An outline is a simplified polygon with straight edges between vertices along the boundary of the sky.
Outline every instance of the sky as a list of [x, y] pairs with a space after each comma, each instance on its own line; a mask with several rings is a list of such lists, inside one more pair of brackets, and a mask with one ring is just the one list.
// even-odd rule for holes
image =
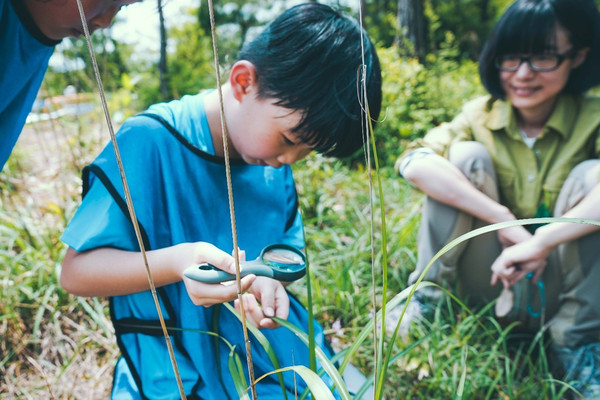
[[[117, 41], [130, 44], [135, 44], [135, 52], [134, 57], [140, 57], [158, 60], [160, 47], [159, 32], [159, 17], [157, 9], [157, 0], [142, 0], [141, 2], [135, 3], [123, 8], [118, 14], [113, 25], [109, 28]], [[186, 10], [197, 6], [201, 0], [163, 0], [163, 9], [167, 28], [193, 17], [186, 14]], [[76, 70], [84, 67], [84, 60], [66, 60], [60, 51], [55, 51], [48, 64], [59, 71]], [[57, 48], [70, 46], [70, 41], [63, 41]]]
[[[158, 52], [159, 48], [159, 17], [157, 9], [157, 0], [144, 0], [123, 8], [119, 13], [117, 17], [117, 21], [111, 29], [115, 39], [125, 43], [136, 44], [140, 51], [151, 51]], [[200, 3], [200, 0], [163, 0], [163, 9], [167, 28], [181, 22], [183, 18], [187, 18], [185, 11], [190, 8], [195, 7]]]

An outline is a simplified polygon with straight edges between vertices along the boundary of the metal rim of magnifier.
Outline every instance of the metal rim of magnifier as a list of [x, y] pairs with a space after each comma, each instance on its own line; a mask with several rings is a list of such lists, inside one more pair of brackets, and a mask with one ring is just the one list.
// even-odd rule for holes
[[[306, 271], [306, 256], [301, 250], [293, 246], [285, 244], [273, 244], [267, 246], [261, 251], [260, 258], [264, 263], [272, 268], [275, 275], [274, 277], [281, 280], [292, 281], [296, 280], [305, 275]], [[301, 258], [302, 262], [297, 264], [293, 263], [282, 263], [264, 259], [264, 257], [268, 252], [274, 250], [287, 250], [292, 252]]]

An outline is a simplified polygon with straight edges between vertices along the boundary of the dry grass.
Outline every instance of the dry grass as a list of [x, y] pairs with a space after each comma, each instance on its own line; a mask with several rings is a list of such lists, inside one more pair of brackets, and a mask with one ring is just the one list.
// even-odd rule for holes
[[110, 322], [105, 314], [106, 302], [92, 299], [78, 299], [65, 293], [58, 285], [58, 277], [64, 246], [59, 240], [60, 234], [79, 201], [81, 188], [80, 170], [98, 151], [108, 137], [103, 138], [103, 126], [86, 124], [86, 117], [76, 120], [50, 121], [26, 126], [9, 164], [0, 176], [0, 249], [4, 272], [0, 274], [0, 288], [2, 295], [0, 306], [0, 399], [107, 399], [112, 385], [112, 370], [119, 353]]

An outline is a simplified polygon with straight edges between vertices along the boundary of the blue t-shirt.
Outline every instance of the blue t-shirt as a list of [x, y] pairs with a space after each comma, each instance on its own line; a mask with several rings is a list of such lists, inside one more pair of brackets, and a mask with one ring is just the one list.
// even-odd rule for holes
[[44, 35], [35, 24], [22, 0], [0, 0], [0, 170], [2, 169], [18, 139], [40, 87], [48, 65], [49, 60], [58, 41], [51, 40]]
[[[184, 242], [206, 241], [229, 253], [233, 249], [224, 163], [222, 158], [215, 156], [203, 102], [203, 94], [151, 107], [146, 114], [128, 119], [117, 134], [126, 175], [146, 249], [158, 249]], [[231, 349], [245, 366], [245, 346], [240, 323], [235, 316], [222, 306], [200, 307], [193, 305], [181, 281], [157, 289], [166, 324], [179, 330], [172, 332], [177, 362], [186, 394], [208, 400], [238, 399], [229, 370]], [[263, 247], [273, 243], [284, 243], [303, 248], [302, 222], [297, 207], [296, 189], [289, 165], [278, 169], [267, 166], [249, 165], [240, 160], [230, 160], [239, 247], [246, 251], [248, 259], [256, 258]], [[148, 398], [177, 399], [179, 395], [164, 340], [157, 328], [157, 315], [150, 291], [110, 298], [111, 317], [123, 357], [115, 371], [113, 398]], [[84, 172], [84, 199], [61, 239], [78, 252], [108, 246], [137, 252], [138, 246], [125, 205], [118, 171], [115, 166], [113, 148], [109, 145]], [[271, 344], [281, 366], [308, 365], [308, 348], [296, 335], [284, 328], [261, 330]], [[269, 356], [252, 336], [254, 370], [257, 377], [275, 369]], [[257, 384], [259, 399], [283, 399], [281, 383], [272, 375]], [[307, 331], [308, 312], [292, 297], [288, 321]], [[293, 398], [295, 387], [301, 393], [305, 385], [290, 373], [283, 373], [288, 398]], [[315, 323], [316, 342], [327, 353], [322, 328]], [[216, 330], [224, 341], [202, 333]]]

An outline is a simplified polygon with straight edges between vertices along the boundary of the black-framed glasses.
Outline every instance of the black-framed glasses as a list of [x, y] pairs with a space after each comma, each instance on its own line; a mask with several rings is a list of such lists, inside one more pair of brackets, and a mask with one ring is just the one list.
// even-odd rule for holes
[[513, 72], [518, 70], [522, 63], [526, 61], [531, 71], [542, 72], [546, 72], [556, 70], [562, 63], [566, 59], [571, 57], [574, 52], [573, 47], [571, 49], [561, 54], [557, 53], [527, 55], [507, 54], [497, 58], [495, 63], [496, 67], [503, 71]]

